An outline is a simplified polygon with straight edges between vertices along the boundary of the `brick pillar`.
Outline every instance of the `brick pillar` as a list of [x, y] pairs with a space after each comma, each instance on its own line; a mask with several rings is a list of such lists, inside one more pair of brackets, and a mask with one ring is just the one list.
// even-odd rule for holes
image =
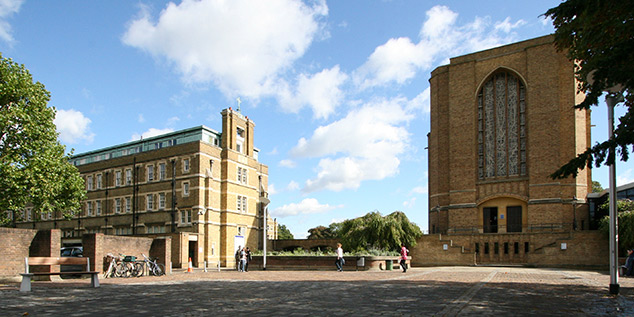
[[105, 255], [103, 251], [104, 239], [104, 233], [94, 233], [92, 234], [85, 234], [82, 236], [83, 254], [84, 257], [89, 257], [91, 270], [103, 272], [105, 267], [104, 258]]
[[171, 251], [172, 237], [160, 237], [154, 238], [149, 252], [149, 257], [158, 257], [157, 263], [161, 263], [165, 265], [166, 272], [168, 271], [170, 266], [171, 260]]

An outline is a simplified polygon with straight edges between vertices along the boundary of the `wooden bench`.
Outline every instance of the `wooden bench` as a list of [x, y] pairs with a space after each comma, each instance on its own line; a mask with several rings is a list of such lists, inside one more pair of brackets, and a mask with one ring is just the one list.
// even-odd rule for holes
[[[91, 275], [91, 287], [99, 287], [99, 280], [98, 278], [99, 272], [90, 270], [90, 263], [88, 257], [25, 257], [25, 273], [21, 273], [22, 279], [20, 290], [22, 292], [27, 292], [31, 291], [31, 278], [34, 276], [71, 275]], [[29, 272], [29, 265], [34, 266], [68, 265], [85, 265], [86, 271], [81, 271], [50, 272]]]

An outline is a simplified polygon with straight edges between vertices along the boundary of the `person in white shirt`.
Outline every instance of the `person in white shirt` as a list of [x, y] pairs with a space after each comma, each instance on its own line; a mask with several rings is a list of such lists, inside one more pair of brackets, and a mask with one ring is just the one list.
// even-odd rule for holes
[[345, 263], [345, 261], [343, 257], [343, 252], [342, 245], [341, 243], [337, 243], [337, 258], [335, 262], [336, 267], [339, 272], [343, 272], [343, 266]]

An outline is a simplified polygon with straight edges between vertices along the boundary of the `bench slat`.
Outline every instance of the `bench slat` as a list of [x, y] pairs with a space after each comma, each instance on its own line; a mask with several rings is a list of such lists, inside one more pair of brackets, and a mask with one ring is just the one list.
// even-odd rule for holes
[[88, 258], [78, 257], [28, 257], [28, 264], [31, 265], [86, 265]]
[[72, 271], [67, 272], [39, 272], [25, 273], [21, 273], [21, 275], [29, 275], [33, 276], [38, 275], [44, 275], [42, 276], [49, 275], [71, 275], [90, 274], [98, 274], [101, 272], [93, 271]]

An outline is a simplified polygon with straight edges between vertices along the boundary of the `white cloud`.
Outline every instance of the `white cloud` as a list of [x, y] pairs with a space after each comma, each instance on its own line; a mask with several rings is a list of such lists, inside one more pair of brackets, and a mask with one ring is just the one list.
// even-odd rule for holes
[[269, 184], [268, 187], [268, 194], [270, 195], [274, 195], [278, 193], [278, 192], [274, 184]]
[[340, 70], [338, 65], [330, 69], [325, 69], [318, 73], [311, 75], [299, 74], [297, 86], [295, 93], [290, 93], [288, 88], [279, 89], [279, 95], [280, 103], [283, 109], [289, 112], [296, 113], [305, 106], [309, 106], [312, 110], [315, 118], [322, 118], [327, 119], [335, 110], [343, 98], [344, 94], [340, 87], [347, 81], [348, 76]]
[[289, 204], [276, 208], [271, 211], [271, 214], [276, 217], [295, 216], [293, 215], [306, 214], [323, 213], [337, 208], [341, 208], [343, 206], [331, 206], [327, 204], [320, 204], [317, 199], [311, 198], [307, 198], [298, 203], [293, 203]]
[[12, 44], [14, 40], [12, 33], [12, 28], [7, 19], [12, 15], [18, 13], [22, 4], [25, 0], [0, 0], [0, 39], [10, 44]]
[[290, 181], [286, 188], [286, 190], [290, 191], [294, 191], [299, 189], [299, 187], [300, 187], [298, 183], [294, 181]]
[[145, 118], [144, 118], [143, 114], [139, 114], [138, 117], [138, 121], [139, 123], [143, 123], [145, 122]]
[[510, 18], [511, 17], [507, 17], [504, 21], [499, 22], [495, 24], [495, 30], [500, 30], [506, 33], [510, 33], [513, 29], [515, 29], [527, 23], [523, 20], [519, 20], [514, 23], [511, 23]]
[[281, 167], [293, 168], [296, 167], [296, 163], [292, 160], [286, 159], [282, 160], [281, 160], [278, 165]]
[[417, 186], [411, 190], [411, 194], [427, 194], [428, 192], [428, 187], [426, 186]]
[[444, 62], [448, 56], [455, 56], [463, 53], [482, 50], [514, 41], [516, 35], [511, 31], [525, 24], [523, 20], [512, 22], [509, 17], [503, 21], [492, 24], [489, 17], [476, 17], [473, 22], [462, 25], [457, 25], [458, 14], [452, 11], [446, 6], [437, 5], [426, 12], [427, 18], [420, 30], [418, 43], [414, 43], [410, 38], [392, 38], [382, 45], [377, 47], [364, 64], [353, 72], [353, 81], [361, 90], [391, 83], [403, 84], [414, 77], [418, 72], [428, 70], [436, 63], [440, 61]]
[[132, 134], [131, 141], [134, 141], [151, 137], [173, 132], [174, 130], [170, 128], [162, 129], [150, 128], [150, 129], [140, 134], [136, 133]]
[[197, 83], [214, 82], [225, 95], [232, 96], [238, 95], [255, 98], [271, 93], [271, 87], [276, 86], [280, 73], [290, 68], [293, 63], [304, 54], [309, 46], [322, 29], [318, 20], [329, 13], [325, 1], [316, 1], [308, 5], [300, 1], [291, 0], [269, 1], [249, 1], [245, 0], [223, 1], [206, 1], [184, 0], [179, 4], [170, 3], [161, 12], [157, 20], [153, 20], [145, 9], [141, 11], [140, 17], [130, 22], [129, 27], [121, 39], [125, 44], [141, 49], [171, 62], [186, 82]]
[[168, 118], [167, 123], [167, 125], [171, 125], [170, 126], [180, 121], [180, 118], [175, 116], [173, 117]]
[[69, 110], [64, 110], [58, 109], [53, 123], [57, 126], [57, 130], [60, 134], [59, 136], [62, 141], [69, 144], [77, 144], [81, 139], [89, 143], [93, 141], [94, 135], [90, 130], [89, 126], [91, 122], [90, 118], [85, 117], [82, 113], [73, 109]]
[[407, 106], [408, 110], [419, 110], [423, 112], [421, 113], [428, 114], [430, 111], [430, 87], [427, 87], [426, 89], [409, 102]]
[[310, 139], [301, 138], [290, 153], [297, 157], [323, 157], [318, 164], [317, 176], [306, 181], [303, 192], [312, 192], [325, 189], [336, 191], [359, 188], [361, 182], [367, 180], [379, 180], [397, 174], [400, 161], [398, 156], [404, 153], [409, 144], [410, 135], [404, 125], [414, 117], [403, 109], [408, 100], [402, 98], [396, 98], [391, 100], [377, 100], [352, 111], [344, 118], [326, 126], [321, 126], [316, 129]]
[[628, 169], [624, 171], [620, 171], [618, 176], [616, 180], [617, 186], [620, 186], [628, 184], [634, 182], [634, 174], [632, 169]]
[[412, 198], [408, 200], [403, 202], [403, 206], [407, 208], [409, 208], [414, 207], [417, 199], [416, 197], [412, 197]]

